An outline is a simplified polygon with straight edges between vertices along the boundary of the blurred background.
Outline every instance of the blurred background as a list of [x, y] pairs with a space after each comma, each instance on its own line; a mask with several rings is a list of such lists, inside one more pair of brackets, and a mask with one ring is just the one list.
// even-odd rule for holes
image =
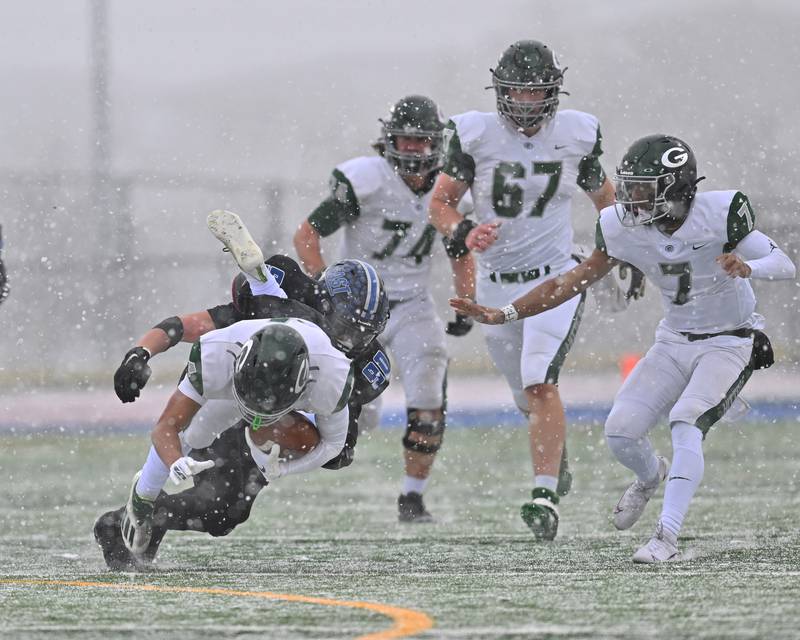
[[[488, 72], [506, 46], [517, 39], [536, 38], [551, 44], [567, 67], [563, 105], [598, 115], [605, 137], [604, 167], [610, 172], [630, 141], [660, 131], [681, 136], [694, 147], [706, 189], [741, 189], [751, 197], [760, 228], [774, 237], [796, 262], [800, 246], [798, 161], [800, 84], [797, 80], [799, 4], [788, 1], [701, 3], [685, 0], [667, 3], [510, 0], [490, 3], [479, 0], [386, 2], [362, 0], [268, 2], [43, 1], [0, 5], [0, 216], [12, 296], [0, 307], [0, 393], [18, 394], [47, 387], [112, 390], [112, 374], [136, 338], [162, 318], [227, 302], [234, 265], [206, 229], [205, 216], [215, 208], [239, 211], [267, 254], [292, 251], [291, 236], [297, 225], [325, 195], [329, 171], [344, 159], [368, 153], [390, 104], [407, 93], [429, 94], [450, 114], [495, 108]], [[615, 371], [623, 354], [645, 352], [661, 314], [659, 297], [652, 291], [629, 312], [606, 317], [591, 303], [566, 367], [573, 372]], [[783, 371], [794, 371], [800, 356], [797, 285], [793, 282], [755, 285]], [[479, 329], [463, 339], [450, 339], [454, 376], [492, 371]], [[577, 240], [591, 246], [595, 212], [579, 192], [573, 216]], [[172, 382], [183, 366], [187, 349], [176, 348], [154, 367], [154, 381]], [[434, 286], [443, 317], [449, 316], [450, 269], [441, 254]], [[330, 261], [337, 257], [338, 235], [324, 244]]]

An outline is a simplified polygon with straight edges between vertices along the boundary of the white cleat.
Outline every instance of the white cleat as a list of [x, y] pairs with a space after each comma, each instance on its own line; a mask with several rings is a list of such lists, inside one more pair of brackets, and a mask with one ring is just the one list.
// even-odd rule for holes
[[677, 539], [667, 532], [663, 531], [663, 524], [659, 521], [655, 534], [647, 543], [636, 551], [633, 556], [633, 562], [639, 564], [654, 564], [679, 560], [681, 556], [677, 546]]
[[266, 282], [267, 278], [264, 269], [264, 258], [263, 253], [238, 215], [225, 210], [215, 210], [208, 215], [207, 225], [212, 234], [225, 245], [225, 249], [231, 253], [241, 270], [262, 282]]
[[613, 511], [612, 520], [615, 527], [619, 530], [626, 530], [633, 526], [642, 515], [647, 504], [666, 477], [670, 464], [664, 456], [658, 456], [659, 464], [657, 482], [652, 485], [646, 485], [638, 479], [631, 484], [625, 491]]

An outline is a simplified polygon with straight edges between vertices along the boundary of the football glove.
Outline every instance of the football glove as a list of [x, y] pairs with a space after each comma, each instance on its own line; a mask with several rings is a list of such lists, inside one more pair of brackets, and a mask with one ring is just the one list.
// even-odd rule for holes
[[190, 457], [186, 456], [180, 458], [173, 463], [170, 468], [170, 479], [177, 485], [195, 475], [214, 466], [214, 461], [197, 461]]
[[137, 346], [127, 352], [121, 364], [114, 375], [114, 385], [117, 396], [123, 403], [134, 402], [140, 395], [140, 391], [146, 384], [151, 374], [151, 370], [147, 363], [151, 356], [147, 349]]
[[[252, 441], [249, 428], [245, 428], [245, 438], [249, 448], [252, 457], [258, 468], [268, 483], [278, 478], [281, 474], [279, 457], [280, 453], [280, 446], [274, 442], [267, 453]], [[265, 443], [265, 447], [270, 443]]]
[[468, 316], [456, 313], [455, 320], [447, 323], [446, 330], [447, 334], [457, 337], [461, 337], [470, 332], [474, 324], [474, 320]]
[[627, 291], [625, 294], [625, 300], [637, 300], [644, 296], [645, 284], [646, 281], [644, 273], [632, 265], [625, 263], [621, 263], [619, 267], [619, 278], [622, 282], [627, 279], [628, 272], [630, 269], [631, 280]]

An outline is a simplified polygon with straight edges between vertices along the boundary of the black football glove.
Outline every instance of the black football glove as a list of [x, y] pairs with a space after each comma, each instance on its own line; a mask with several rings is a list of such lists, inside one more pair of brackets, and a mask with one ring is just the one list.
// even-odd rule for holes
[[142, 347], [138, 346], [128, 351], [114, 376], [114, 385], [116, 394], [123, 403], [134, 402], [140, 395], [140, 391], [146, 384], [151, 374], [151, 370], [147, 363], [151, 356], [147, 350]]
[[630, 270], [631, 278], [629, 286], [625, 296], [625, 300], [637, 300], [644, 296], [645, 286], [645, 277], [644, 273], [632, 265], [622, 262], [619, 266], [619, 279], [622, 281], [627, 280], [628, 270]]
[[457, 337], [461, 337], [467, 334], [472, 329], [474, 322], [471, 317], [456, 313], [455, 320], [447, 323], [446, 330], [447, 334]]

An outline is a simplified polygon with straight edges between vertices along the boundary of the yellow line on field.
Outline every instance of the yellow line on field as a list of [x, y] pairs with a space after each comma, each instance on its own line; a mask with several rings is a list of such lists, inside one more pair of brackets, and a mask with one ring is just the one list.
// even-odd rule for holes
[[389, 629], [361, 636], [355, 640], [386, 640], [405, 637], [425, 631], [433, 626], [433, 620], [427, 615], [421, 612], [377, 603], [344, 600], [267, 592], [243, 591], [219, 588], [185, 587], [176, 587], [142, 584], [143, 585], [99, 582], [54, 580], [20, 579], [2, 579], [0, 584], [37, 585], [104, 588], [131, 591], [144, 591], [186, 593], [247, 597], [322, 605], [363, 609], [379, 613], [392, 619], [394, 623]]

